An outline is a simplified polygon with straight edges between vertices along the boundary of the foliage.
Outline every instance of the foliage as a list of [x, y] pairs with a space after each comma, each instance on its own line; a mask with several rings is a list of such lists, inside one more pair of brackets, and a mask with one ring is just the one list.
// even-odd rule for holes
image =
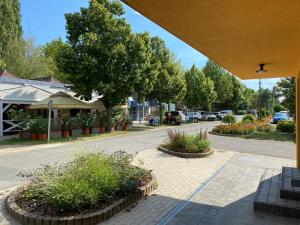
[[35, 118], [36, 119], [30, 119], [27, 124], [26, 129], [26, 130], [30, 130], [31, 133], [37, 134], [39, 131], [39, 125], [40, 127], [39, 122], [39, 120]]
[[83, 112], [81, 112], [76, 115], [76, 120], [80, 123], [82, 128], [88, 128], [92, 127], [93, 123], [95, 119], [95, 114], [91, 113]]
[[46, 57], [44, 54], [43, 48], [35, 44], [33, 39], [21, 39], [11, 45], [12, 52], [7, 56], [5, 61], [6, 65], [6, 70], [17, 75], [22, 78], [35, 78], [47, 75], [55, 75], [54, 71], [55, 65], [52, 58]]
[[186, 106], [190, 109], [199, 109], [199, 108], [210, 111], [212, 103], [216, 100], [216, 93], [214, 90], [214, 84], [210, 78], [206, 77], [204, 73], [193, 65], [190, 70], [189, 70], [185, 73], [186, 89], [187, 90], [184, 98], [184, 102]]
[[277, 104], [278, 105], [274, 105], [273, 109], [276, 114], [276, 112], [285, 111], [286, 110], [284, 106]]
[[21, 19], [20, 10], [20, 5], [19, 0], [1, 0], [0, 3], [0, 22], [1, 20], [0, 33], [0, 68], [1, 70], [5, 68], [6, 61], [6, 57], [13, 52], [11, 48], [11, 44], [12, 45], [20, 39], [22, 35]]
[[69, 131], [71, 129], [74, 122], [74, 119], [73, 118], [65, 117], [60, 119], [61, 125], [61, 129], [64, 131]]
[[141, 80], [141, 75], [149, 65], [150, 56], [144, 39], [132, 32], [130, 25], [124, 20], [124, 10], [120, 1], [98, 0], [91, 0], [88, 8], [81, 8], [80, 12], [65, 14], [67, 25], [66, 24], [68, 44], [61, 49], [58, 54], [59, 69], [65, 73], [68, 81], [73, 84], [72, 89], [79, 95], [86, 99], [90, 99], [93, 91], [103, 95], [102, 100], [106, 110], [108, 131], [111, 127], [112, 108], [116, 105], [120, 104], [133, 93], [135, 84]]
[[38, 133], [41, 134], [47, 133], [48, 124], [48, 120], [49, 119], [40, 117], [36, 119], [37, 121], [38, 127], [37, 125]]
[[104, 113], [100, 112], [99, 113], [98, 111], [97, 116], [98, 121], [99, 119], [100, 127], [105, 128], [107, 124], [106, 117], [106, 115]]
[[65, 213], [78, 213], [84, 210], [102, 207], [106, 204], [110, 203], [119, 198], [135, 191], [141, 186], [144, 179], [150, 176], [150, 172], [140, 168], [131, 165], [132, 156], [122, 152], [118, 152], [110, 156], [103, 153], [86, 154], [81, 156], [77, 156], [74, 160], [66, 164], [53, 166], [47, 165], [35, 170], [27, 172], [23, 172], [21, 175], [30, 179], [31, 183], [26, 188], [22, 194], [25, 201], [32, 207], [36, 206], [36, 210], [41, 211], [50, 212], [61, 215]]
[[158, 37], [152, 37], [153, 47], [153, 56], [156, 61], [159, 65], [157, 69], [157, 78], [154, 83], [152, 91], [146, 96], [150, 99], [154, 99], [158, 100], [159, 104], [160, 122], [162, 125], [163, 117], [163, 110], [162, 103], [168, 103], [172, 101], [179, 102], [183, 99], [186, 90], [184, 76], [182, 67], [180, 63], [178, 62], [167, 48], [164, 41]]
[[168, 138], [167, 142], [161, 146], [163, 146], [172, 151], [180, 152], [197, 153], [208, 151], [210, 147], [210, 144], [207, 138], [207, 131], [203, 132], [201, 131], [195, 135], [188, 135], [182, 132], [174, 130], [169, 129], [168, 131], [167, 129]]
[[234, 115], [230, 114], [227, 114], [223, 117], [222, 122], [222, 123], [229, 124], [235, 124], [236, 122], [236, 117]]
[[286, 120], [284, 121], [279, 121], [277, 126], [276, 129], [277, 131], [290, 133], [294, 133], [295, 131], [295, 122]]
[[241, 135], [245, 135], [253, 133], [256, 129], [256, 126], [252, 123], [235, 123], [237, 124], [221, 125], [217, 126], [214, 128], [213, 128], [212, 132], [223, 134], [230, 134]]
[[247, 110], [238, 110], [237, 113], [237, 115], [243, 115], [247, 114]]
[[20, 122], [18, 126], [24, 130], [28, 127], [27, 123], [28, 123], [31, 117], [32, 116], [30, 112], [23, 109], [16, 109], [12, 107], [12, 108], [8, 110], [9, 117], [13, 120]]
[[281, 79], [278, 83], [277, 81], [276, 89], [275, 89], [279, 96], [283, 97], [282, 105], [288, 109], [291, 114], [295, 114], [296, 105], [295, 88], [296, 85], [295, 78], [283, 78], [285, 79]]
[[243, 116], [242, 121], [244, 123], [252, 123], [256, 121], [256, 117], [253, 115], [250, 114]]

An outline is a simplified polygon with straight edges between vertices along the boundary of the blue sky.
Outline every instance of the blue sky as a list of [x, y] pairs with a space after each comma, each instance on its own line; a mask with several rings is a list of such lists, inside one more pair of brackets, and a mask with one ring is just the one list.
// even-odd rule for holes
[[[65, 21], [64, 14], [70, 12], [76, 12], [82, 7], [86, 7], [88, 4], [88, 0], [20, 0], [21, 4], [22, 24], [25, 37], [31, 37], [35, 38], [37, 44], [43, 44], [61, 36], [65, 41]], [[142, 32], [147, 31], [154, 35], [160, 36], [166, 43], [168, 48], [175, 53], [185, 67], [188, 68], [194, 63], [200, 68], [204, 66], [208, 58], [188, 45], [135, 11], [129, 7], [125, 5], [126, 14], [125, 16], [128, 22], [132, 25], [132, 29], [136, 32]], [[241, 81], [246, 84], [246, 86], [254, 89], [258, 89], [258, 80], [249, 80], [247, 81]], [[273, 86], [278, 79], [266, 79], [262, 82], [264, 88], [269, 88]]]

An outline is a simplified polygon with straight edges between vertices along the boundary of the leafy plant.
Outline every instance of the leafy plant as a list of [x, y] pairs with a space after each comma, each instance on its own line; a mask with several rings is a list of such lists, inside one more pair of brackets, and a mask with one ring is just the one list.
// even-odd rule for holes
[[111, 202], [128, 194], [136, 191], [143, 183], [151, 178], [150, 172], [138, 167], [130, 165], [133, 156], [123, 152], [119, 152], [112, 155], [108, 155], [103, 153], [96, 153], [77, 156], [74, 160], [69, 163], [61, 165], [47, 165], [32, 171], [24, 172], [20, 174], [23, 177], [31, 179], [29, 186], [20, 194], [26, 204], [36, 207], [35, 211], [50, 213], [57, 215], [61, 215], [71, 213], [77, 213], [89, 209], [100, 208]]
[[223, 123], [228, 124], [235, 124], [236, 122], [236, 117], [234, 115], [230, 114], [226, 114], [223, 118], [222, 121]]
[[95, 114], [83, 112], [81, 112], [76, 115], [76, 120], [80, 123], [82, 128], [88, 128], [92, 127], [93, 123], [95, 119]]
[[61, 125], [61, 129], [64, 131], [69, 131], [71, 128], [74, 121], [74, 119], [72, 118], [65, 117], [60, 119]]
[[247, 111], [245, 110], [238, 110], [237, 113], [237, 115], [243, 115], [247, 114]]
[[35, 119], [37, 120], [38, 133], [42, 134], [47, 133], [48, 124], [48, 120], [45, 118], [39, 118]]
[[250, 114], [243, 116], [242, 121], [244, 123], [252, 123], [256, 121], [256, 117], [253, 115]]
[[97, 116], [98, 121], [99, 119], [100, 127], [104, 127], [102, 128], [106, 127], [107, 123], [106, 116], [104, 113], [99, 112], [98, 111]]
[[11, 108], [8, 112], [10, 116], [10, 118], [16, 121], [17, 121], [21, 122], [17, 125], [24, 130], [28, 128], [28, 123], [31, 117], [31, 116], [30, 112], [26, 111], [23, 109], [19, 109]]
[[203, 132], [201, 131], [195, 135], [188, 135], [183, 132], [178, 131], [169, 129], [168, 131], [167, 129], [168, 138], [166, 143], [161, 146], [165, 147], [171, 151], [182, 152], [187, 152], [192, 153], [203, 152], [208, 151], [210, 147], [210, 143], [207, 139], [207, 131]]
[[295, 131], [295, 122], [291, 121], [289, 121], [285, 120], [287, 121], [282, 121], [278, 122], [278, 124], [276, 128], [277, 131], [290, 133], [294, 133]]
[[37, 134], [39, 130], [39, 123], [38, 119], [30, 119], [26, 125], [26, 131], [27, 129], [30, 130], [31, 133], [33, 133]]
[[275, 113], [278, 112], [286, 110], [284, 106], [277, 104], [279, 105], [275, 105], [273, 108], [273, 109]]

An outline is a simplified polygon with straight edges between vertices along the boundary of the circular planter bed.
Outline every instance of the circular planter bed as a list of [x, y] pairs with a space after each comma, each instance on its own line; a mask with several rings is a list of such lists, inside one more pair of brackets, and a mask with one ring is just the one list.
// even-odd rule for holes
[[5, 202], [8, 212], [21, 223], [27, 225], [52, 225], [67, 224], [93, 225], [97, 224], [106, 220], [110, 218], [122, 210], [134, 204], [148, 195], [157, 187], [156, 178], [152, 175], [150, 181], [146, 184], [138, 189], [136, 192], [115, 201], [111, 204], [101, 209], [90, 210], [82, 214], [71, 215], [67, 216], [56, 216], [42, 215], [39, 213], [32, 213], [25, 210], [19, 206], [18, 201], [18, 194], [22, 191], [23, 187], [19, 188], [8, 195]]
[[159, 151], [172, 155], [184, 158], [201, 158], [206, 157], [212, 154], [214, 150], [210, 149], [208, 151], [201, 153], [189, 153], [174, 151], [168, 149], [161, 146], [159, 146], [158, 149]]
[[46, 165], [34, 170], [21, 172], [21, 176], [30, 180], [27, 183], [8, 195], [6, 201], [6, 207], [10, 213], [23, 224], [30, 225], [52, 225], [67, 224], [93, 225], [108, 219], [115, 214], [138, 201], [155, 189], [156, 185], [156, 181], [150, 171], [131, 164], [134, 156], [123, 152], [116, 152], [110, 155], [103, 153], [91, 153], [79, 155], [72, 161], [59, 165]]

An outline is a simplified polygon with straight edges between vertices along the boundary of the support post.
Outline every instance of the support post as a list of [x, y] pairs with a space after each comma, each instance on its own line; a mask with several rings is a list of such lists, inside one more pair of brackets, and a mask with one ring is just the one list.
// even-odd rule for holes
[[3, 135], [3, 103], [0, 99], [0, 137], [4, 136]]
[[300, 74], [299, 74], [295, 77], [296, 83], [296, 91], [295, 95], [296, 99], [295, 98], [296, 102], [296, 165], [299, 170], [300, 168]]

